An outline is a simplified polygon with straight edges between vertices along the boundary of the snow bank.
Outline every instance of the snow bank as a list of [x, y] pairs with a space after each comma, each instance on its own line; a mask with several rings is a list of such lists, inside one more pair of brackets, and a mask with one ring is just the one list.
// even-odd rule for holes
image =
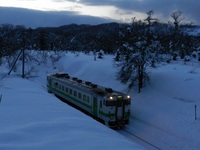
[[[57, 149], [61, 150], [68, 149], [78, 149], [76, 150], [85, 149], [124, 149], [143, 149], [142, 147], [130, 141], [118, 133], [68, 105], [58, 100], [54, 95], [47, 93], [46, 86], [46, 74], [51, 71], [56, 71], [55, 66], [63, 66], [69, 68], [66, 70], [73, 74], [77, 71], [76, 75], [80, 77], [84, 72], [84, 67], [81, 68], [79, 63], [73, 67], [69, 64], [76, 63], [77, 58], [71, 57], [70, 61], [68, 54], [67, 57], [62, 60], [54, 66], [47, 68], [40, 66], [38, 66], [40, 76], [31, 80], [23, 79], [17, 74], [13, 73], [9, 76], [1, 80], [0, 92], [3, 96], [0, 106], [0, 117], [1, 121], [0, 126], [0, 149], [5, 150], [13, 149], [18, 150], [33, 150], [38, 149], [45, 150], [43, 149], [53, 150]], [[86, 63], [82, 62], [83, 66], [87, 66], [91, 63]], [[1, 72], [7, 73], [6, 68]], [[93, 78], [93, 81], [98, 81]], [[87, 72], [91, 73], [92, 71]]]
[[[116, 74], [117, 68], [115, 68], [113, 60], [114, 56], [110, 55], [104, 55], [104, 59], [98, 59], [94, 62], [94, 56], [90, 54], [89, 55], [81, 54], [63, 53], [61, 59], [53, 64], [43, 65], [38, 65], [38, 77], [29, 80], [23, 79], [18, 75], [13, 73], [8, 77], [0, 81], [0, 94], [3, 94], [3, 98], [0, 104], [0, 116], [1, 120], [0, 127], [0, 149], [65, 149], [141, 149], [141, 147], [114, 131], [94, 120], [90, 117], [67, 105], [61, 102], [53, 95], [47, 93], [46, 88], [46, 74], [60, 71], [69, 73], [69, 75], [86, 80], [127, 93], [127, 87], [116, 80]], [[156, 68], [149, 69], [151, 80], [150, 84], [145, 87], [140, 94], [130, 90], [132, 96], [131, 117], [130, 124], [125, 127], [129, 131], [162, 149], [183, 150], [196, 150], [200, 149], [200, 94], [199, 90], [200, 84], [200, 63], [194, 60], [191, 64], [189, 61], [186, 65], [182, 62], [173, 62], [169, 64], [162, 63]], [[197, 107], [197, 119], [195, 120], [194, 112], [195, 104]], [[5, 73], [5, 67], [0, 70]]]

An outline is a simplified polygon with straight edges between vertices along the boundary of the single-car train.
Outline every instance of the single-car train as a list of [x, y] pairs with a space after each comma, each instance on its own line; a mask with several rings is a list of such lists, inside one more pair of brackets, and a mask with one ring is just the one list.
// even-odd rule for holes
[[86, 112], [91, 116], [102, 122], [106, 125], [112, 128], [120, 128], [129, 123], [131, 99], [129, 95], [116, 91], [110, 88], [106, 88], [102, 86], [91, 83], [91, 82], [78, 79], [79, 78], [69, 76], [67, 73], [53, 73], [47, 75], [47, 88], [49, 93], [53, 93], [64, 101], [72, 104], [78, 108], [85, 111]]

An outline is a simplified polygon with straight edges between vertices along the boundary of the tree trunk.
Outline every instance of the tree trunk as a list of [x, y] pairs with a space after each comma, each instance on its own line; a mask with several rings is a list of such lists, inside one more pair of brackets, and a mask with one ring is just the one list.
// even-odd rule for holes
[[144, 74], [143, 75], [144, 67], [143, 66], [139, 66], [138, 69], [138, 93], [140, 93], [143, 86], [143, 82]]

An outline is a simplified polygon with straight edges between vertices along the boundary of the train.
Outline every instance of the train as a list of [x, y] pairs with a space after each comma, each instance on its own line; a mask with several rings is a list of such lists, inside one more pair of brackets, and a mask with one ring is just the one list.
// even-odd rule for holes
[[130, 115], [131, 98], [129, 94], [125, 94], [121, 92], [99, 85], [93, 83], [89, 81], [85, 81], [80, 79], [76, 77], [72, 77], [68, 74], [63, 72], [58, 72], [56, 73], [52, 73], [47, 75], [47, 89], [49, 93], [53, 93], [56, 96], [60, 98], [65, 102], [71, 104], [77, 108], [85, 112], [97, 120], [103, 123], [107, 126], [111, 128], [121, 128], [125, 125], [129, 123]]

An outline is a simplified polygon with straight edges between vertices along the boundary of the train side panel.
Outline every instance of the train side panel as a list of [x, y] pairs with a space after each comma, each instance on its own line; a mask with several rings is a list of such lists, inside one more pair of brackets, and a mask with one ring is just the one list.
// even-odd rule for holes
[[91, 114], [92, 114], [92, 103], [91, 96], [86, 93], [83, 93], [83, 92], [72, 87], [66, 84], [65, 84], [58, 80], [54, 79], [53, 78], [52, 84], [52, 88], [50, 88], [54, 94], [62, 98], [63, 98], [64, 101], [69, 102], [77, 106]]
[[[48, 92], [53, 93], [57, 96], [59, 96], [63, 101], [68, 102], [69, 102], [82, 110], [83, 110], [88, 113], [95, 118], [106, 124], [107, 126], [112, 127], [122, 127], [129, 122], [130, 114], [130, 101], [131, 101], [130, 97], [125, 97], [128, 96], [124, 94], [113, 90], [106, 91], [106, 88], [99, 86], [92, 87], [95, 84], [88, 86], [86, 81], [81, 80], [79, 85], [79, 80], [74, 80], [76, 81], [71, 80], [74, 78], [69, 78], [68, 74], [59, 74], [53, 75], [55, 74], [51, 75], [47, 75], [47, 88]], [[66, 75], [66, 77], [62, 76]]]

